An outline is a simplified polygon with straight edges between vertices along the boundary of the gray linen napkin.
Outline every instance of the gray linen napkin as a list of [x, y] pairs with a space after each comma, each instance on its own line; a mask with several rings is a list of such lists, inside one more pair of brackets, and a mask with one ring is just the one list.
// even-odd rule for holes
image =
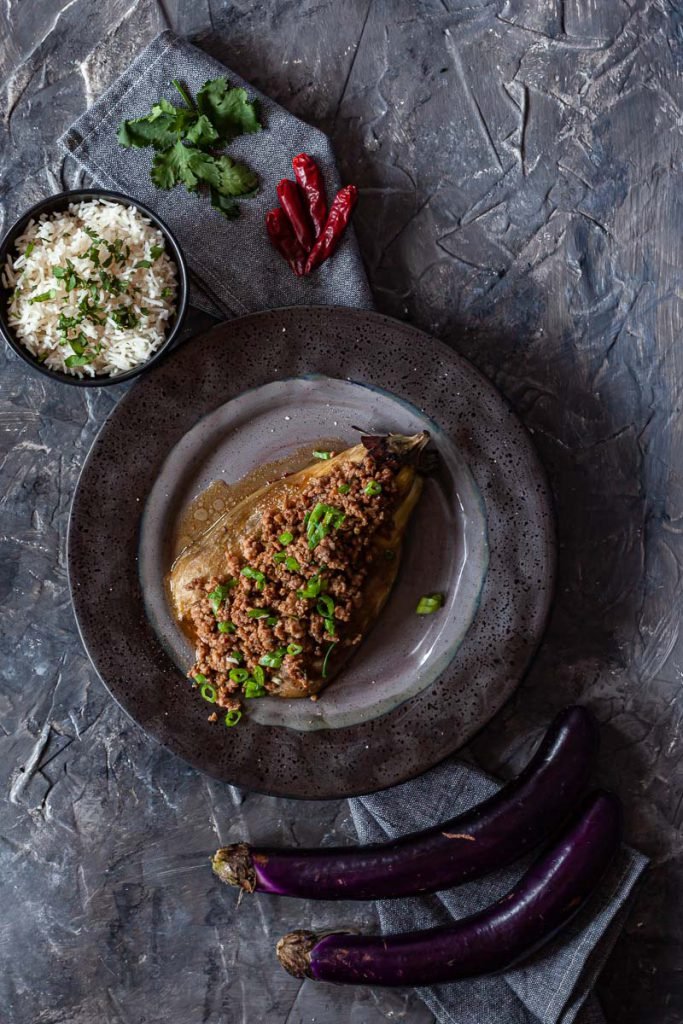
[[[308, 279], [296, 278], [269, 245], [264, 228], [264, 212], [276, 204], [275, 185], [283, 176], [291, 177], [291, 157], [302, 150], [314, 156], [323, 170], [330, 195], [340, 186], [330, 142], [323, 134], [292, 116], [210, 57], [167, 31], [158, 36], [101, 98], [64, 135], [61, 142], [96, 182], [145, 202], [165, 220], [180, 240], [193, 276], [193, 302], [210, 312], [232, 316], [275, 306], [306, 303], [372, 307], [372, 300], [353, 233], [349, 233], [336, 256]], [[531, 964], [501, 976], [422, 990], [421, 995], [442, 1024], [572, 1024], [580, 1010], [582, 1024], [600, 1024], [603, 1015], [589, 991], [622, 925], [629, 895], [646, 862], [640, 854], [624, 849], [594, 903], [556, 943], [539, 953]], [[191, 196], [183, 189], [159, 193], [149, 179], [151, 153], [147, 150], [125, 150], [116, 143], [115, 130], [121, 120], [143, 115], [160, 96], [177, 99], [169, 83], [175, 77], [183, 79], [194, 92], [206, 80], [226, 73], [231, 82], [259, 97], [267, 131], [231, 143], [230, 154], [249, 163], [262, 177], [262, 193], [241, 205], [241, 219], [229, 222], [211, 208], [207, 196]], [[499, 784], [468, 766], [451, 760], [414, 781], [380, 794], [349, 801], [355, 823], [362, 841], [379, 841], [444, 820], [488, 796]], [[436, 897], [379, 903], [380, 922], [386, 932], [432, 926], [472, 912], [501, 895], [521, 873], [522, 865], [511, 870]]]
[[[276, 185], [282, 177], [292, 178], [291, 157], [304, 150], [314, 157], [323, 171], [330, 200], [341, 185], [329, 140], [323, 133], [296, 118], [202, 51], [167, 30], [156, 37], [115, 83], [87, 110], [59, 141], [100, 186], [127, 194], [149, 206], [168, 224], [180, 243], [193, 276], [192, 303], [212, 313], [229, 317], [279, 306], [306, 304], [342, 305], [372, 308], [372, 299], [353, 231], [349, 230], [336, 255], [309, 277], [297, 278], [269, 243], [264, 224], [265, 211], [277, 205]], [[180, 105], [181, 99], [170, 83], [174, 77], [185, 81], [193, 94], [206, 80], [225, 75], [233, 85], [244, 86], [251, 97], [258, 97], [264, 132], [240, 137], [230, 144], [228, 151], [233, 158], [244, 161], [260, 175], [261, 189], [255, 198], [240, 201], [240, 218], [231, 222], [212, 209], [207, 195], [190, 194], [181, 185], [170, 191], [159, 191], [150, 180], [152, 149], [123, 149], [116, 140], [116, 129], [121, 120], [143, 116], [161, 96]]]
[[[529, 963], [498, 976], [420, 989], [420, 994], [441, 1024], [537, 1024], [562, 1024], [598, 1022], [604, 1019], [594, 997], [588, 998], [596, 978], [614, 944], [628, 910], [628, 899], [648, 860], [640, 854], [624, 847], [591, 903], [555, 942], [541, 950]], [[362, 842], [379, 842], [447, 820], [489, 796], [501, 785], [469, 765], [450, 759], [417, 779], [377, 794], [349, 800], [354, 823]], [[389, 933], [441, 925], [477, 911], [503, 895], [522, 874], [530, 859], [482, 880], [434, 896], [377, 903], [383, 932]]]

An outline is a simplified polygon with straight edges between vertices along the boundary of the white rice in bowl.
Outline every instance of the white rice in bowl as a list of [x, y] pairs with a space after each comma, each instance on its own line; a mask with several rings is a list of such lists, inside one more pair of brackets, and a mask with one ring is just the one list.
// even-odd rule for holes
[[48, 368], [80, 377], [121, 374], [148, 360], [163, 342], [175, 307], [177, 290], [176, 265], [166, 252], [164, 236], [136, 207], [104, 199], [71, 204], [67, 211], [46, 214], [31, 223], [15, 243], [16, 254], [9, 257], [2, 272], [3, 285], [12, 291], [8, 307], [8, 321], [19, 341]]

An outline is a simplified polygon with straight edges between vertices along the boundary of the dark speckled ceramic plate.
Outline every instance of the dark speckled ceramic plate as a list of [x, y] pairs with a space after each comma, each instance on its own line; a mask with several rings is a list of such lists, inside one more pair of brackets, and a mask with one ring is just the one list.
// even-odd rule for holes
[[[184, 345], [174, 356], [143, 378], [121, 401], [98, 436], [81, 475], [70, 521], [68, 558], [72, 595], [83, 641], [100, 676], [124, 709], [151, 735], [198, 768], [227, 781], [274, 794], [310, 798], [337, 797], [377, 790], [418, 774], [458, 748], [497, 712], [516, 687], [540, 638], [548, 612], [554, 574], [554, 533], [547, 486], [527, 434], [496, 392], [473, 367], [441, 343], [404, 324], [374, 314], [344, 309], [290, 308], [245, 317], [220, 326]], [[358, 655], [317, 701], [251, 701], [249, 715], [233, 730], [207, 721], [207, 707], [183, 678], [193, 655], [168, 614], [161, 581], [168, 565], [168, 524], [211, 479], [237, 480], [263, 461], [271, 461], [326, 435], [354, 441], [353, 424], [376, 430], [430, 430], [441, 459], [438, 473], [428, 483], [411, 527], [399, 578], [386, 609]], [[427, 620], [413, 615], [417, 597], [433, 589], [448, 594], [444, 610]]]

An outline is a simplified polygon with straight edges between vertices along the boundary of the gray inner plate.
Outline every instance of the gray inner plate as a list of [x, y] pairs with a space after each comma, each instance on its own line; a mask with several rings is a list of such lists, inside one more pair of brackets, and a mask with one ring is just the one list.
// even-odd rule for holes
[[[193, 649], [172, 618], [162, 583], [168, 567], [167, 532], [192, 500], [216, 478], [234, 483], [260, 464], [272, 462], [324, 436], [340, 436], [350, 445], [358, 442], [355, 424], [375, 433], [430, 431], [439, 456], [439, 470], [429, 478], [410, 525], [399, 576], [386, 607], [358, 653], [316, 701], [267, 698], [249, 703], [250, 716], [258, 723], [306, 730], [344, 727], [381, 716], [430, 685], [451, 662], [475, 614], [489, 559], [483, 503], [468, 467], [442, 429], [413, 406], [383, 390], [345, 380], [313, 375], [270, 383], [246, 392], [201, 419], [170, 452], [151, 490], [145, 507], [140, 538], [139, 569], [146, 611], [167, 652], [184, 674], [193, 662]], [[415, 606], [422, 593], [440, 591], [446, 595], [445, 608], [431, 617], [416, 616]]]

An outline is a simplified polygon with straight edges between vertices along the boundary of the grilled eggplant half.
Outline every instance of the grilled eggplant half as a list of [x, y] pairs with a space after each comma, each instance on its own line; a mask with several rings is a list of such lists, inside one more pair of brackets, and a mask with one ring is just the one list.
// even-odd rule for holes
[[360, 443], [338, 454], [321, 452], [311, 466], [262, 487], [219, 518], [211, 528], [182, 552], [169, 573], [168, 584], [175, 617], [196, 643], [196, 663], [190, 673], [208, 701], [230, 710], [240, 708], [242, 699], [270, 694], [288, 698], [314, 695], [336, 675], [370, 629], [386, 601], [397, 576], [405, 531], [422, 489], [422, 478], [429, 434], [364, 436]]

